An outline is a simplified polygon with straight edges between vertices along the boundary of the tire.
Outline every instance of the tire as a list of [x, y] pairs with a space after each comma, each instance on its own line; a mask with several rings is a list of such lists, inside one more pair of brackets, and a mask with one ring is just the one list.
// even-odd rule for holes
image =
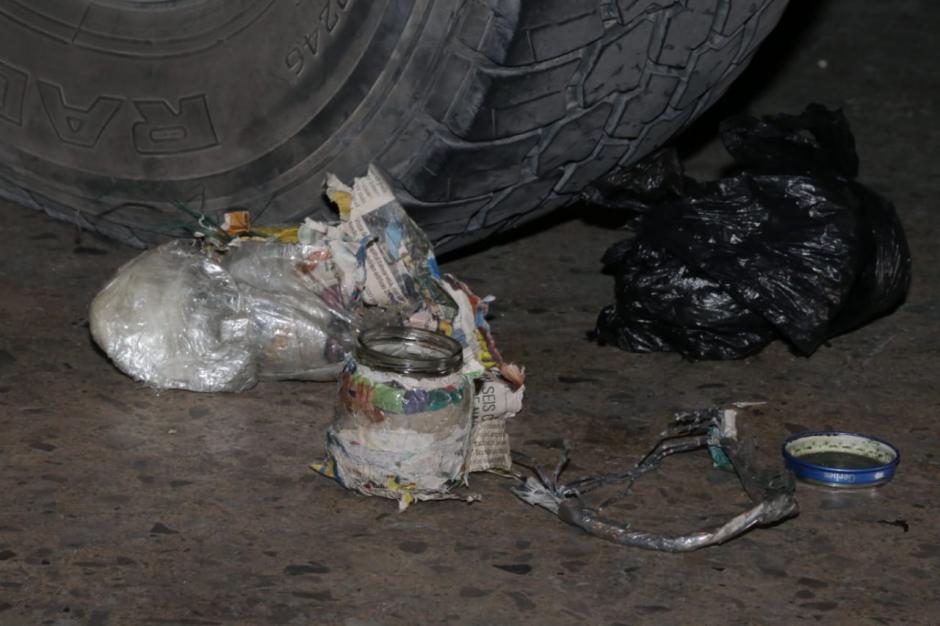
[[186, 233], [195, 210], [212, 218], [232, 207], [250, 208], [258, 223], [293, 223], [309, 215], [326, 216], [321, 184], [327, 170], [349, 178], [374, 160], [393, 178], [410, 212], [443, 251], [471, 243], [570, 202], [581, 188], [616, 165], [633, 163], [671, 137], [707, 108], [743, 69], [758, 44], [775, 25], [787, 0], [18, 0], [0, 0], [0, 195], [139, 247]]

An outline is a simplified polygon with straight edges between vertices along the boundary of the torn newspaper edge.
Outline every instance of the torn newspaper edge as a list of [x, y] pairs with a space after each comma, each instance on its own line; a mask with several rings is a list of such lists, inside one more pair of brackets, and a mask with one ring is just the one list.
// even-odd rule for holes
[[[463, 473], [494, 470], [509, 470], [512, 462], [506, 421], [521, 410], [524, 391], [524, 369], [505, 362], [496, 347], [486, 319], [491, 298], [479, 298], [463, 283], [451, 276], [442, 277], [430, 242], [397, 200], [391, 187], [377, 169], [370, 166], [366, 176], [355, 180], [351, 187], [332, 175], [327, 176], [326, 194], [337, 206], [343, 221], [335, 227], [309, 220], [299, 228], [298, 239], [305, 241], [324, 236], [339, 236], [346, 241], [361, 241], [364, 247], [357, 260], [366, 269], [362, 297], [364, 304], [399, 309], [408, 325], [439, 332], [454, 338], [463, 346], [463, 373], [475, 386], [472, 421]], [[328, 461], [313, 466], [317, 471], [361, 492], [397, 498], [403, 507], [417, 500], [451, 497], [449, 490], [457, 481], [451, 481], [437, 490], [417, 490], [415, 477], [389, 475], [389, 482], [384, 487], [360, 484], [350, 463], [370, 463], [366, 458], [350, 459], [337, 445], [338, 438], [333, 434], [328, 440]], [[342, 455], [344, 471], [337, 471], [337, 460]]]

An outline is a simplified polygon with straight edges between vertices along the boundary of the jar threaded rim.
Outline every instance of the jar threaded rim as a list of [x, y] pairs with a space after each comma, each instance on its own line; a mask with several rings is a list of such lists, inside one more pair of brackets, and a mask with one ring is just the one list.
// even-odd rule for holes
[[356, 350], [356, 361], [360, 364], [382, 370], [403, 374], [442, 376], [459, 372], [463, 363], [463, 348], [458, 341], [441, 333], [418, 328], [406, 327], [380, 327], [362, 331], [359, 335]]

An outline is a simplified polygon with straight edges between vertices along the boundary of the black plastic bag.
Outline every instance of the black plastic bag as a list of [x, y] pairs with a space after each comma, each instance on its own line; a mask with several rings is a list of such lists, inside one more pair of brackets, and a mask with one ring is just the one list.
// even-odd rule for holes
[[602, 310], [594, 333], [598, 341], [633, 351], [676, 351], [691, 359], [734, 359], [754, 354], [775, 338], [785, 339], [799, 354], [810, 355], [830, 337], [847, 332], [893, 310], [904, 300], [910, 284], [911, 260], [904, 232], [892, 203], [854, 180], [858, 172], [858, 160], [848, 123], [843, 114], [812, 103], [800, 116], [778, 115], [758, 119], [744, 115], [726, 120], [721, 127], [722, 142], [735, 160], [738, 174], [703, 184], [685, 177], [674, 151], [661, 151], [636, 167], [612, 175], [585, 192], [589, 202], [633, 212], [635, 237], [611, 247], [602, 261], [616, 276], [616, 304]]

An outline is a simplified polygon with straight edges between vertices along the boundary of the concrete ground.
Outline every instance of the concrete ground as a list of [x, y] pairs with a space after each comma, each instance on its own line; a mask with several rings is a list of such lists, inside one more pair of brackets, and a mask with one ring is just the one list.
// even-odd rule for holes
[[[529, 368], [526, 409], [510, 424], [514, 447], [553, 462], [560, 437], [571, 440], [574, 458], [568, 475], [627, 466], [643, 452], [674, 410], [746, 401], [767, 402], [744, 419], [769, 463], [778, 463], [779, 444], [791, 432], [821, 428], [860, 430], [888, 438], [903, 450], [898, 479], [879, 490], [838, 493], [799, 485], [800, 516], [717, 547], [679, 556], [608, 545], [522, 503], [509, 493], [510, 481], [490, 475], [473, 476], [472, 487], [485, 497], [479, 504], [426, 503], [398, 515], [393, 502], [357, 496], [306, 469], [322, 455], [334, 388], [329, 384], [271, 383], [235, 396], [152, 391], [117, 372], [89, 341], [86, 306], [105, 279], [136, 253], [15, 206], [3, 206], [0, 277], [0, 623], [14, 625], [414, 624], [617, 624], [938, 623], [940, 556], [940, 450], [937, 435], [940, 302], [936, 164], [940, 162], [939, 4], [928, 0], [870, 1], [832, 0], [818, 3], [794, 2], [785, 22], [738, 87], [685, 141], [693, 175], [717, 172], [725, 158], [713, 139], [717, 119], [744, 106], [762, 112], [797, 111], [811, 99], [844, 107], [856, 133], [864, 181], [895, 200], [908, 232], [916, 270], [909, 301], [895, 314], [832, 342], [810, 358], [796, 358], [779, 344], [741, 362], [692, 364], [668, 354], [637, 355], [595, 346], [584, 339], [600, 308], [612, 299], [612, 279], [600, 273], [599, 257], [621, 232], [562, 215], [525, 234], [444, 264], [481, 292], [496, 294], [494, 328], [505, 354]], [[681, 530], [705, 525], [743, 507], [733, 479], [712, 469], [702, 455], [675, 456], [616, 511], [642, 528]]]

